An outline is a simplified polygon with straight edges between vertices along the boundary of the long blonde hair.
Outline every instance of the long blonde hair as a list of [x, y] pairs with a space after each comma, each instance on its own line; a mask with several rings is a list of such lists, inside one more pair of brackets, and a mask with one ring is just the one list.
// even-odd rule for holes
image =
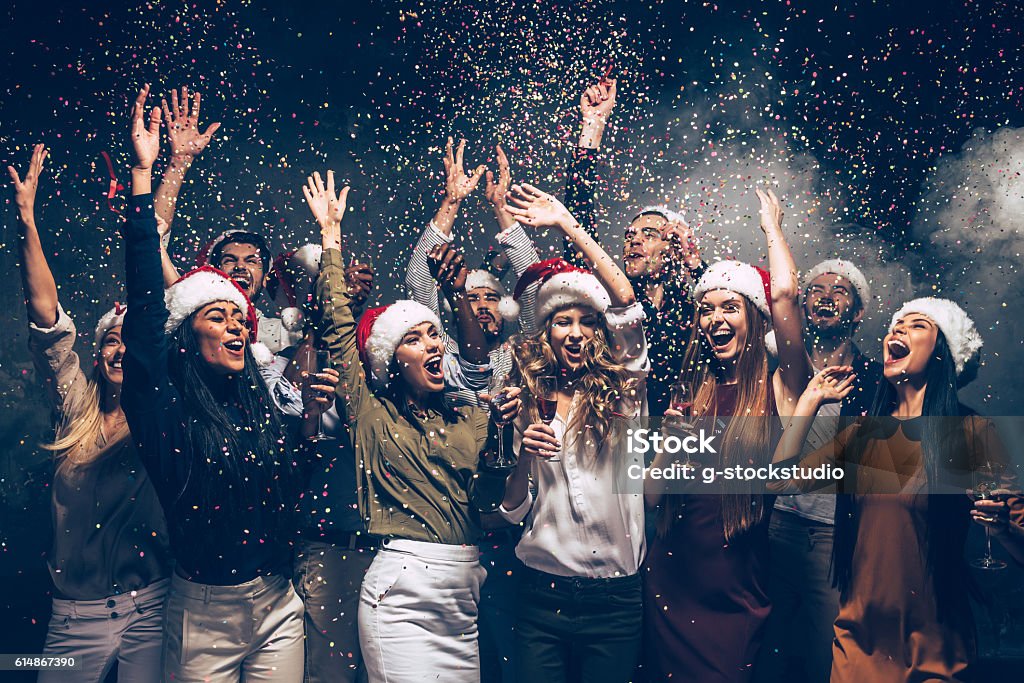
[[107, 381], [103, 376], [97, 362], [87, 380], [86, 388], [81, 398], [72, 405], [63, 406], [61, 421], [58, 423], [55, 441], [41, 445], [44, 449], [55, 452], [59, 470], [71, 467], [85, 467], [97, 462], [106, 456], [123, 448], [128, 443], [129, 433], [127, 425], [122, 425], [113, 435], [106, 435], [106, 441], [101, 443], [104, 414], [101, 409], [101, 391], [107, 387]]
[[[603, 315], [595, 329], [594, 337], [584, 342], [581, 349], [582, 360], [578, 389], [583, 397], [581, 409], [577, 410], [567, 430], [578, 436], [593, 436], [593, 443], [598, 443], [613, 435], [618, 424], [631, 415], [636, 404], [638, 382], [612, 355], [608, 341], [608, 334]], [[513, 347], [513, 366], [509, 381], [521, 383], [525, 393], [524, 402], [530, 421], [540, 422], [539, 411], [534, 398], [538, 392], [539, 378], [543, 376], [560, 376], [561, 369], [549, 342], [554, 314], [546, 320], [543, 330]]]
[[[741, 343], [736, 361], [737, 395], [734, 413], [727, 417], [746, 418], [730, 420], [723, 435], [720, 461], [723, 468], [739, 465], [756, 467], [767, 463], [771, 439], [772, 393], [765, 336], [769, 329], [769, 320], [745, 297], [740, 297], [747, 322], [746, 338]], [[693, 398], [692, 415], [696, 418], [713, 422], [717, 419], [717, 395], [721, 380], [721, 369], [700, 328], [698, 308], [682, 370], [683, 381]], [[724, 538], [728, 541], [753, 527], [763, 519], [765, 512], [760, 500], [752, 492], [721, 494]], [[675, 496], [669, 496], [659, 526], [659, 533], [665, 533], [676, 518], [679, 506]]]

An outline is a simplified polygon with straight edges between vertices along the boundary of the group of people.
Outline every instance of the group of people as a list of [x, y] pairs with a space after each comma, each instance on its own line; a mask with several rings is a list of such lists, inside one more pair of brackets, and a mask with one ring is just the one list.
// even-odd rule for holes
[[[204, 151], [220, 124], [199, 130], [200, 95], [185, 90], [147, 112], [148, 85], [137, 96], [130, 125], [134, 156], [124, 237], [126, 300], [100, 318], [82, 370], [75, 325], [61, 306], [35, 221], [34, 200], [47, 152], [37, 144], [24, 179], [10, 167], [19, 219], [21, 260], [33, 357], [56, 407], [50, 567], [55, 595], [44, 653], [77, 657], [81, 671], [42, 674], [40, 680], [102, 681], [114, 665], [124, 681], [816, 681], [968, 680], [975, 654], [964, 546], [972, 519], [1024, 564], [1024, 504], [1008, 474], [983, 501], [949, 493], [948, 473], [1006, 461], [992, 424], [958, 402], [957, 389], [973, 377], [983, 341], [966, 311], [949, 299], [915, 298], [896, 311], [876, 362], [851, 341], [873, 301], [867, 279], [849, 260], [824, 260], [800, 277], [782, 229], [782, 204], [772, 191], [756, 189], [769, 269], [731, 260], [706, 264], [683, 215], [663, 206], [643, 206], [627, 224], [620, 267], [597, 239], [595, 188], [603, 131], [615, 105], [616, 82], [605, 77], [580, 95], [581, 135], [569, 167], [564, 202], [528, 183], [513, 184], [509, 160], [499, 145], [497, 172], [464, 168], [465, 142], [447, 141], [444, 198], [410, 254], [406, 280], [410, 298], [367, 310], [374, 274], [367, 264], [346, 265], [341, 233], [349, 188], [315, 172], [302, 188], [321, 240], [275, 256], [260, 233], [226, 229], [201, 251], [195, 267], [182, 274], [167, 252], [177, 196], [194, 158]], [[651, 415], [722, 425], [724, 446], [706, 462], [715, 466], [837, 463], [858, 474], [838, 496], [800, 480], [746, 492], [623, 491], [620, 476], [638, 458], [622, 445], [626, 428]], [[459, 208], [480, 183], [497, 220], [499, 255], [474, 270], [453, 243]], [[564, 256], [542, 261], [528, 230], [551, 229], [564, 236]], [[159, 187], [151, 187], [165, 122], [172, 153]], [[283, 309], [275, 318], [256, 308], [261, 295]]]

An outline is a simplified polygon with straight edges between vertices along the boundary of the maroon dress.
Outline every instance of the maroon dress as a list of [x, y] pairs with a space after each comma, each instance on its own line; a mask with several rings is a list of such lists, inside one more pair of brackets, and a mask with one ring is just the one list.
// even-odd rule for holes
[[[755, 504], [763, 506], [764, 516], [757, 525], [727, 543], [723, 532], [721, 496], [712, 494], [686, 496], [682, 512], [666, 533], [655, 538], [650, 546], [641, 572], [644, 580], [645, 665], [648, 681], [690, 681], [702, 683], [736, 683], [749, 681], [771, 605], [766, 591], [769, 547], [768, 529], [775, 496], [754, 496]], [[733, 415], [737, 392], [737, 385], [720, 385], [717, 390], [717, 416]], [[775, 415], [775, 401], [771, 397], [770, 404]]]

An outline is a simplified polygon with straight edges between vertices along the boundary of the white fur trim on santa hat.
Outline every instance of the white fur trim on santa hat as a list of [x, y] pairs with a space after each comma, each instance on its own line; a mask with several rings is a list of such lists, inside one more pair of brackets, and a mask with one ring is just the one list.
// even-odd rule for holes
[[409, 329], [424, 322], [434, 323], [440, 333], [442, 328], [438, 316], [426, 306], [411, 300], [401, 300], [392, 304], [374, 321], [371, 333], [366, 342], [365, 353], [371, 365], [371, 381], [377, 389], [386, 387], [390, 380], [388, 370], [397, 347]]
[[101, 317], [95, 329], [95, 346], [99, 348], [106, 333], [112, 328], [123, 324], [124, 319], [127, 307], [120, 304], [114, 304], [116, 305]]
[[708, 268], [698, 282], [693, 293], [694, 300], [699, 301], [704, 294], [710, 291], [720, 289], [728, 290], [744, 296], [763, 314], [771, 321], [771, 316], [769, 304], [766, 298], [764, 286], [760, 273], [752, 266], [743, 262], [730, 260], [716, 262]]
[[233, 282], [223, 275], [210, 271], [192, 271], [164, 291], [165, 304], [170, 315], [165, 324], [165, 333], [171, 334], [194, 312], [204, 306], [217, 301], [228, 301], [237, 305], [241, 310], [244, 316], [248, 316], [248, 302], [245, 296]]
[[488, 271], [480, 269], [469, 270], [465, 287], [467, 293], [474, 289], [483, 288], [489, 289], [498, 294], [501, 298], [498, 305], [498, 311], [502, 318], [507, 321], [515, 320], [518, 316], [520, 311], [519, 305], [512, 297], [508, 296], [505, 289], [497, 277]]
[[804, 291], [809, 287], [812, 281], [824, 274], [833, 274], [847, 279], [853, 286], [860, 300], [862, 307], [866, 310], [871, 300], [871, 290], [866, 278], [860, 270], [850, 262], [840, 259], [832, 259], [820, 262], [804, 275], [802, 287]]
[[674, 211], [663, 205], [649, 205], [643, 207], [634, 218], [633, 221], [645, 214], [655, 214], [661, 216], [670, 222], [678, 222], [683, 224], [684, 226], [689, 227], [687, 222], [681, 213]]
[[261, 366], [265, 367], [271, 365], [275, 359], [275, 356], [265, 344], [261, 342], [257, 342], [250, 345], [250, 349], [257, 363]]
[[538, 290], [536, 300], [537, 320], [545, 321], [558, 310], [573, 305], [581, 305], [588, 306], [602, 314], [610, 307], [611, 303], [608, 293], [594, 275], [583, 272], [574, 271], [559, 273], [547, 279]]
[[890, 332], [897, 322], [911, 312], [925, 315], [935, 323], [942, 332], [953, 355], [957, 375], [960, 375], [969, 362], [976, 359], [983, 345], [983, 341], [972, 320], [960, 306], [950, 300], [925, 296], [905, 303], [893, 316], [890, 326]]

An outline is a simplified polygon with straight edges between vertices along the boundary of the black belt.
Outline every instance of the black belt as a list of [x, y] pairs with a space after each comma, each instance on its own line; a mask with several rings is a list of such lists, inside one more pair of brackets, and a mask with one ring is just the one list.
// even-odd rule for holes
[[570, 577], [551, 574], [525, 566], [524, 577], [536, 585], [548, 586], [556, 590], [568, 592], [599, 586], [611, 588], [629, 588], [634, 585], [639, 586], [641, 582], [639, 573], [625, 576], [602, 578], [578, 577]]

